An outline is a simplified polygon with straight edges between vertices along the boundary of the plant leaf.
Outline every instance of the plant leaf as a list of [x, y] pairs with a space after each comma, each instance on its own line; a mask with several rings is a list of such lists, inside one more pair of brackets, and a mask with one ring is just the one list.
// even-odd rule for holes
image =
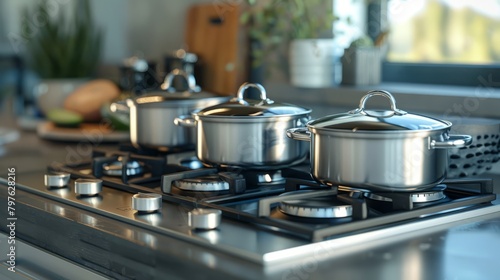
[[[90, 5], [90, 1], [78, 1], [69, 21], [61, 9], [57, 16], [50, 16], [47, 12], [48, 5], [47, 1], [43, 1], [33, 9], [27, 7], [23, 10], [22, 23], [22, 34], [24, 38], [30, 38], [25, 42], [29, 66], [43, 78], [70, 78], [87, 77], [95, 73], [95, 70], [100, 58], [101, 46], [101, 31], [93, 24], [92, 19]], [[46, 22], [37, 26], [30, 23], [30, 19], [34, 19], [34, 15], [46, 15]]]

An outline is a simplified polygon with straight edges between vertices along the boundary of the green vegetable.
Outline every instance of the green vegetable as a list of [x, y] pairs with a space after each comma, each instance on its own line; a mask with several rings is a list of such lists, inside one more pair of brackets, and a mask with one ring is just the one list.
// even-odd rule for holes
[[70, 111], [62, 109], [51, 109], [47, 114], [47, 119], [53, 122], [56, 126], [65, 127], [77, 127], [83, 122], [83, 118], [80, 114]]
[[114, 130], [121, 131], [128, 131], [129, 129], [129, 125], [130, 121], [128, 117], [128, 116], [118, 113], [113, 113], [109, 115], [109, 120], [111, 121], [111, 125]]
[[108, 119], [112, 129], [118, 131], [128, 131], [130, 128], [130, 118], [129, 114], [121, 112], [112, 112], [110, 109], [110, 105], [109, 103], [105, 103], [101, 108], [100, 112], [103, 118], [104, 119]]

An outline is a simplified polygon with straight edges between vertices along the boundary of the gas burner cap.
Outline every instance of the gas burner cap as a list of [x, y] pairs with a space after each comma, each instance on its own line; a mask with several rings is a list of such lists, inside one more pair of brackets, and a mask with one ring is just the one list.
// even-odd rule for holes
[[[413, 203], [417, 203], [432, 202], [440, 200], [446, 197], [443, 191], [447, 188], [443, 185], [438, 185], [433, 188], [426, 191], [422, 191], [414, 192], [410, 193], [411, 197]], [[365, 193], [364, 195], [366, 198], [379, 201], [392, 202], [392, 199], [379, 194], [373, 193]]]
[[352, 216], [352, 206], [347, 204], [343, 204], [336, 200], [335, 196], [327, 196], [325, 197], [318, 197], [306, 199], [296, 200], [286, 200], [281, 202], [280, 206], [280, 210], [284, 213], [289, 215], [307, 218], [339, 218], [348, 217]]
[[204, 167], [203, 163], [196, 157], [189, 157], [180, 160], [180, 165], [183, 166], [187, 167], [191, 169], [199, 169]]
[[[103, 174], [110, 176], [121, 176], [122, 174], [122, 165], [123, 167], [122, 158], [120, 157], [116, 161], [109, 163], [107, 163], [103, 164]], [[127, 176], [131, 176], [138, 175], [142, 174], [144, 170], [143, 166], [140, 162], [133, 160], [127, 162], [127, 166], [126, 170]]]
[[228, 182], [223, 181], [217, 174], [210, 174], [212, 175], [201, 176], [203, 177], [181, 179], [173, 182], [174, 186], [182, 190], [191, 191], [204, 191], [209, 192], [229, 190], [230, 187]]

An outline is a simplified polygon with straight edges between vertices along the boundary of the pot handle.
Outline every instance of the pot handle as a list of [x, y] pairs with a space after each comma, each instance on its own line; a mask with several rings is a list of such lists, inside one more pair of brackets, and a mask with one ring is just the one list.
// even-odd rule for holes
[[[404, 115], [408, 113], [404, 111], [396, 108], [396, 103], [395, 99], [388, 91], [382, 90], [372, 90], [367, 93], [360, 101], [359, 108], [356, 109], [349, 112], [351, 114], [361, 114], [373, 117], [390, 117], [394, 115]], [[385, 115], [371, 115], [369, 112], [365, 111], [365, 105], [368, 99], [375, 96], [381, 96], [386, 98], [389, 99], [390, 103], [391, 110], [392, 110], [391, 114]]]
[[182, 115], [184, 116], [180, 116], [174, 119], [174, 124], [178, 126], [189, 127], [196, 127], [196, 121], [192, 116], [188, 115]]
[[129, 102], [131, 102], [130, 98], [125, 100], [118, 101], [111, 103], [109, 108], [111, 112], [116, 113], [129, 114], [130, 112]]
[[432, 140], [430, 144], [431, 148], [436, 149], [457, 148], [465, 147], [471, 144], [472, 142], [472, 137], [469, 135], [449, 135], [448, 139], [444, 141], [440, 141]]
[[168, 74], [166, 76], [163, 83], [162, 83], [160, 87], [164, 90], [171, 92], [175, 92], [176, 90], [172, 85], [174, 77], [179, 76], [184, 77], [188, 85], [188, 88], [189, 92], [197, 92], [201, 91], [200, 87], [196, 85], [196, 80], [194, 76], [182, 70], [178, 69], [174, 69]]
[[287, 137], [291, 138], [292, 139], [302, 141], [306, 141], [310, 142], [311, 140], [311, 132], [305, 127], [301, 127], [297, 128], [291, 128], [286, 130]]
[[244, 94], [247, 89], [252, 87], [257, 89], [258, 90], [260, 95], [260, 99], [267, 104], [271, 104], [275, 102], [267, 98], [267, 94], [265, 88], [261, 85], [262, 84], [245, 82], [239, 88], [237, 92], [237, 94], [236, 101], [244, 105], [248, 105], [248, 104], [244, 99]]

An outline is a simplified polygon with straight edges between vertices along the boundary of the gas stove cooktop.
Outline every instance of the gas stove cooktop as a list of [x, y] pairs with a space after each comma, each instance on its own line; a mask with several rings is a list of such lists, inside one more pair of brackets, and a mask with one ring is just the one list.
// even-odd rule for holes
[[490, 203], [496, 199], [491, 179], [470, 179], [448, 180], [424, 192], [412, 193], [391, 192], [385, 193], [373, 193], [340, 186], [332, 187], [318, 184], [310, 176], [308, 163], [277, 170], [262, 171], [227, 168], [221, 169], [204, 167], [193, 155], [193, 151], [179, 151], [161, 154], [153, 154], [126, 148], [111, 152], [96, 149], [88, 160], [70, 164], [53, 163], [37, 185], [18, 185], [19, 189], [91, 212], [118, 220], [123, 223], [140, 227], [145, 230], [177, 238], [264, 265], [281, 263], [285, 260], [296, 260], [316, 254], [318, 244], [328, 249], [346, 248], [354, 244], [365, 243], [498, 211], [500, 206]]

